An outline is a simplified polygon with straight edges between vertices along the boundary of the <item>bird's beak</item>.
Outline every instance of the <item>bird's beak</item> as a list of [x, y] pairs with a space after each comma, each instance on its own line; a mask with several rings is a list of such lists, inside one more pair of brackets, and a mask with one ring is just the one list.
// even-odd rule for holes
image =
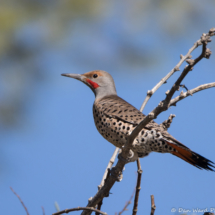
[[86, 78], [86, 77], [80, 74], [76, 74], [64, 73], [65, 74], [60, 74], [63, 76], [73, 78], [78, 80], [84, 82], [84, 81]]
[[65, 73], [67, 74], [62, 74], [60, 75], [76, 79], [82, 82], [92, 89], [95, 94], [94, 90], [99, 86], [98, 84], [93, 82], [84, 75], [78, 74], [73, 74]]

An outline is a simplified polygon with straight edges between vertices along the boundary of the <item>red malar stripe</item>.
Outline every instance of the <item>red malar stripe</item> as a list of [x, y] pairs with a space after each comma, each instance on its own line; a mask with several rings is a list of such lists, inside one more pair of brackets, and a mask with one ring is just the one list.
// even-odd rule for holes
[[90, 80], [91, 79], [86, 79], [87, 82], [95, 89], [99, 87], [100, 86], [96, 83]]

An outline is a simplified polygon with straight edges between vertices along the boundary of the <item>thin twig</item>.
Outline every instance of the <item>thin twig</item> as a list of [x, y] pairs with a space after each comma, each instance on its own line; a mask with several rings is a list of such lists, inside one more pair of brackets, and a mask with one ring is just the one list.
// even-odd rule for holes
[[27, 208], [19, 195], [14, 191], [12, 187], [10, 187], [11, 191], [15, 194], [21, 203], [25, 210], [27, 214], [28, 215], [29, 215], [29, 213], [27, 209]]
[[112, 156], [108, 164], [104, 174], [101, 182], [99, 186], [98, 185], [98, 189], [102, 189], [101, 188], [104, 184], [106, 177], [107, 179], [108, 169], [111, 169], [113, 164], [114, 164], [116, 157], [118, 153], [119, 149], [120, 148], [116, 147]]
[[212, 83], [204, 84], [197, 87], [193, 89], [188, 91], [189, 92], [181, 93], [181, 94], [170, 101], [170, 106], [176, 106], [176, 103], [181, 100], [200, 91], [214, 87], [215, 87], [215, 82]]
[[[208, 58], [209, 58], [210, 52], [206, 47], [206, 43], [211, 41], [210, 40], [210, 36], [211, 36], [215, 35], [215, 28], [211, 29], [210, 29], [209, 33], [202, 36], [200, 40], [196, 42], [194, 46], [189, 50], [190, 54], [197, 46], [203, 44], [203, 47], [201, 55], [197, 58], [195, 60], [189, 61], [189, 66], [186, 67], [167, 95], [164, 101], [160, 102], [158, 106], [145, 117], [143, 121], [137, 125], [130, 135], [129, 136], [122, 150], [121, 154], [115, 167], [111, 169], [111, 174], [110, 176], [104, 185], [96, 194], [88, 204], [87, 206], [90, 207], [95, 207], [104, 197], [106, 193], [110, 191], [115, 182], [119, 180], [119, 177], [122, 173], [124, 167], [126, 163], [130, 162], [129, 154], [131, 147], [132, 149], [132, 144], [134, 140], [139, 133], [151, 120], [156, 118], [161, 112], [165, 111], [169, 108], [170, 102], [171, 99], [175, 92], [176, 91], [186, 75], [187, 75], [189, 71], [191, 71], [194, 65], [200, 61], [203, 57]], [[82, 213], [82, 215], [87, 215], [91, 214], [91, 211], [87, 211], [85, 209]]]
[[138, 210], [138, 205], [139, 195], [141, 187], [140, 188], [142, 173], [142, 171], [139, 158], [137, 160], [137, 164], [138, 172], [137, 170], [138, 174], [137, 181], [136, 190], [134, 202], [133, 211], [132, 215], [136, 215]]
[[182, 73], [173, 86], [169, 92], [166, 96], [166, 98], [164, 102], [164, 106], [167, 105], [169, 105], [171, 99], [176, 90], [179, 89], [181, 83], [188, 73], [193, 70], [193, 68], [198, 62], [204, 58], [209, 59], [211, 52], [207, 47], [206, 48], [208, 42], [212, 42], [211, 41], [210, 37], [215, 35], [215, 28], [211, 28], [213, 29], [210, 29], [209, 33], [205, 34], [203, 34], [200, 40], [198, 40], [190, 50], [193, 50], [200, 45], [202, 45], [202, 50], [201, 54], [197, 58], [193, 60], [193, 59], [186, 60], [186, 61], [189, 65], [185, 67]]
[[64, 213], [68, 213], [74, 211], [84, 210], [91, 211], [91, 212], [94, 211], [100, 214], [107, 215], [107, 213], [100, 211], [92, 207], [78, 207], [76, 208], [67, 209], [51, 214], [54, 215], [59, 215]]
[[154, 215], [155, 210], [156, 208], [154, 200], [154, 195], [151, 195], [151, 211], [150, 215]]
[[42, 207], [43, 215], [45, 215], [45, 210], [43, 206], [40, 207]]
[[134, 190], [129, 200], [130, 201], [127, 201], [125, 205], [122, 210], [122, 211], [119, 212], [118, 215], [121, 215], [123, 212], [129, 210], [126, 208], [130, 205], [128, 204], [131, 204], [131, 202], [134, 196], [135, 190]]
[[[142, 112], [146, 105], [148, 101], [155, 92], [173, 75], [176, 71], [180, 71], [180, 67], [184, 61], [192, 57], [191, 54], [202, 42], [200, 38], [193, 46], [188, 52], [185, 56], [181, 55], [180, 54], [181, 59], [177, 65], [163, 78], [153, 87], [153, 89], [148, 91], [147, 94], [147, 95], [140, 109], [140, 112]], [[211, 28], [209, 32], [210, 36], [214, 36], [214, 28]]]

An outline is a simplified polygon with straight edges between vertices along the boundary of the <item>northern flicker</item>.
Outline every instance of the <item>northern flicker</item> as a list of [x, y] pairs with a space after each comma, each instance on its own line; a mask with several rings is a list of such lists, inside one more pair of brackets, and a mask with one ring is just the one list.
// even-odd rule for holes
[[[104, 71], [96, 70], [81, 75], [79, 74], [62, 74], [62, 76], [70, 77], [79, 80], [91, 88], [95, 95], [95, 100], [93, 106], [93, 114], [96, 127], [100, 134], [108, 141], [117, 147], [121, 148], [126, 142], [129, 135], [138, 124], [144, 119], [145, 115], [138, 110], [133, 106], [118, 96], [117, 95], [114, 81], [111, 75]], [[132, 145], [132, 151], [138, 155], [138, 157], [145, 157], [151, 152], [170, 153], [193, 165], [198, 168], [213, 171], [215, 167], [213, 162], [194, 152], [177, 140], [166, 131], [162, 130], [160, 125], [153, 121], [152, 121], [143, 128], [135, 139]]]

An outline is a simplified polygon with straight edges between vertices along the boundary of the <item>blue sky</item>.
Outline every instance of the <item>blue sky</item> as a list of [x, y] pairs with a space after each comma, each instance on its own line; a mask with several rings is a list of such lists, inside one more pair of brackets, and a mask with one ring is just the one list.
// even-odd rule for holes
[[[0, 202], [2, 214], [25, 214], [24, 209], [9, 188], [11, 186], [21, 197], [31, 214], [42, 214], [42, 205], [45, 209], [47, 215], [55, 212], [54, 202], [57, 201], [61, 209], [86, 206], [88, 198], [95, 194], [109, 160], [114, 150], [114, 146], [107, 142], [97, 131], [93, 121], [92, 108], [94, 96], [90, 89], [79, 81], [59, 76], [63, 73], [83, 73], [96, 69], [101, 69], [110, 72], [115, 81], [118, 95], [139, 109], [148, 91], [178, 63], [180, 54], [185, 54], [202, 33], [215, 26], [207, 14], [209, 21], [192, 31], [180, 36], [172, 37], [160, 29], [154, 29], [155, 19], [149, 17], [143, 32], [138, 24], [138, 33], [129, 33], [131, 26], [126, 22], [127, 9], [119, 10], [120, 3], [117, 9], [112, 8], [109, 15], [98, 21], [90, 22], [79, 20], [71, 24], [66, 37], [53, 44], [43, 43], [47, 37], [46, 30], [38, 20], [28, 23], [18, 30], [19, 42], [23, 37], [24, 45], [31, 44], [30, 48], [40, 47], [34, 60], [45, 75], [42, 81], [33, 87], [29, 84], [25, 91], [27, 102], [22, 115], [18, 118], [19, 126], [1, 132], [1, 152]], [[150, 213], [150, 194], [155, 195], [156, 214], [180, 214], [171, 212], [172, 207], [192, 210], [196, 208], [205, 209], [215, 208], [214, 202], [215, 186], [215, 173], [198, 169], [174, 156], [167, 154], [152, 153], [141, 161], [143, 172], [138, 211], [144, 214]], [[214, 113], [215, 105], [214, 99], [215, 89], [208, 89], [185, 99], [159, 116], [156, 121], [160, 123], [168, 118], [169, 114], [176, 114], [169, 131], [178, 140], [196, 152], [215, 162], [214, 127], [215, 117]], [[136, 163], [131, 163], [126, 165], [122, 181], [114, 185], [109, 198], [105, 198], [102, 207], [102, 211], [112, 214], [121, 210], [129, 199], [134, 189], [136, 181]], [[210, 59], [201, 61], [187, 77], [183, 83], [190, 89], [202, 84], [215, 81], [214, 65], [215, 57], [213, 53]], [[172, 85], [180, 73], [179, 71], [153, 96], [145, 108], [144, 113], [148, 113], [165, 97], [165, 93]], [[136, 55], [129, 53], [127, 46], [140, 50], [139, 56], [145, 56], [146, 63], [141, 64]], [[215, 40], [209, 46], [214, 54], [215, 51]], [[129, 63], [121, 52], [126, 52], [128, 59], [135, 57]], [[193, 53], [193, 57], [200, 53], [200, 48]], [[129, 214], [133, 206], [129, 206], [129, 212], [123, 212]]]

